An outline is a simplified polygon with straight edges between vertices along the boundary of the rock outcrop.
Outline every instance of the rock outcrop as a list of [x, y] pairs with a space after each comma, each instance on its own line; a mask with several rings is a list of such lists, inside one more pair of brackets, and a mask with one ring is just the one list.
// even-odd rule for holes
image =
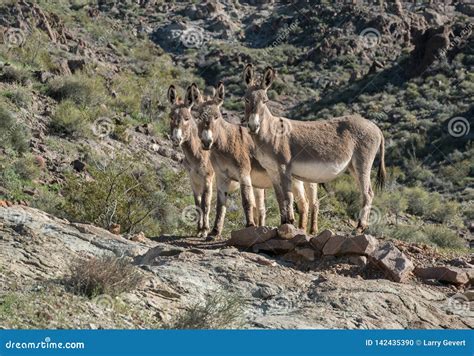
[[[424, 285], [414, 281], [409, 284], [395, 283], [386, 279], [365, 279], [360, 276], [348, 276], [326, 267], [302, 270], [280, 258], [243, 251], [220, 242], [205, 242], [201, 239], [173, 237], [129, 239], [90, 225], [74, 224], [29, 207], [14, 206], [0, 209], [0, 294], [33, 300], [31, 307], [46, 315], [38, 325], [26, 315], [0, 321], [2, 326], [61, 328], [146, 328], [168, 323], [180, 313], [213, 294], [223, 291], [237, 295], [245, 301], [242, 313], [244, 321], [243, 327], [258, 328], [473, 328], [474, 322], [464, 304], [462, 308], [453, 290], [442, 286]], [[104, 254], [124, 256], [139, 267], [145, 276], [146, 284], [138, 290], [112, 298], [103, 295], [100, 302], [73, 295], [61, 286], [60, 280], [67, 274], [70, 262], [80, 256], [100, 256]], [[275, 237], [261, 244], [271, 241], [294, 245], [300, 243], [290, 252], [309, 261], [319, 261], [312, 243], [301, 239], [279, 240]], [[364, 245], [371, 243], [372, 237], [357, 237]], [[373, 255], [366, 249], [358, 249], [366, 254]], [[323, 236], [336, 236], [324, 231]], [[65, 314], [70, 315], [65, 319], [60, 316]]]

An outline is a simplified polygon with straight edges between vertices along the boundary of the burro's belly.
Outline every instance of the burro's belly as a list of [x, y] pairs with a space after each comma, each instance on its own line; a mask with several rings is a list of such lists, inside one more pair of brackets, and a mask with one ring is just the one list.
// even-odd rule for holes
[[342, 162], [323, 162], [314, 160], [316, 161], [296, 161], [292, 162], [292, 175], [297, 178], [304, 181], [318, 183], [323, 183], [328, 182], [334, 179], [345, 171], [349, 164], [350, 160]]

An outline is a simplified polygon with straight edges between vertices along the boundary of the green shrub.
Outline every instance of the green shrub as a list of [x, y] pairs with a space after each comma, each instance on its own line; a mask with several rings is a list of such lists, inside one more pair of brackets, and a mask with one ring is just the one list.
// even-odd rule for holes
[[11, 148], [17, 152], [22, 153], [28, 150], [29, 146], [29, 138], [30, 136], [29, 131], [24, 124], [17, 119], [7, 110], [0, 105], [0, 146], [7, 148]]
[[448, 228], [442, 225], [426, 225], [423, 230], [426, 237], [430, 242], [440, 247], [447, 248], [457, 249], [461, 249], [466, 248], [466, 242], [461, 238], [454, 232]]
[[30, 76], [30, 74], [26, 69], [20, 68], [15, 67], [10, 65], [11, 66], [4, 66], [1, 74], [0, 75], [0, 81], [11, 83], [24, 84], [29, 80]]
[[[142, 231], [151, 236], [159, 234], [163, 230], [169, 232], [172, 225], [176, 223], [176, 202], [166, 196], [171, 194], [171, 190], [162, 189], [162, 182], [160, 178], [152, 168], [142, 163], [141, 160], [128, 157], [119, 157], [102, 168], [90, 164], [88, 171], [93, 178], [93, 181], [87, 181], [83, 178], [72, 174], [68, 175], [62, 192], [65, 198], [64, 215], [71, 220], [91, 223], [108, 229], [114, 224], [119, 224], [124, 232], [130, 233]], [[172, 184], [179, 184], [175, 176]]]
[[91, 132], [89, 126], [91, 119], [90, 111], [83, 107], [78, 107], [72, 100], [67, 100], [62, 102], [58, 105], [54, 114], [52, 115], [50, 123], [50, 129], [52, 133], [76, 137], [82, 137]]
[[413, 188], [406, 188], [404, 192], [405, 196], [406, 196], [408, 205], [407, 210], [410, 213], [415, 215], [422, 216], [426, 211], [427, 202], [429, 198], [429, 193], [420, 187], [415, 187]]
[[88, 77], [84, 75], [80, 75], [78, 76], [62, 77], [51, 81], [48, 85], [47, 94], [53, 98], [59, 101], [69, 100], [78, 105], [93, 106], [103, 103], [107, 100], [105, 88], [100, 79], [96, 78]]
[[4, 95], [7, 98], [18, 107], [26, 109], [30, 107], [32, 100], [31, 94], [27, 91], [23, 89], [19, 88], [18, 89], [10, 91], [5, 92]]
[[388, 234], [390, 238], [416, 243], [423, 243], [427, 244], [431, 242], [424, 233], [421, 228], [417, 226], [407, 225], [398, 225], [395, 227], [390, 229], [390, 231]]
[[19, 158], [14, 161], [13, 166], [15, 171], [21, 179], [30, 181], [39, 178], [41, 172], [40, 168], [37, 163], [35, 157], [30, 154]]

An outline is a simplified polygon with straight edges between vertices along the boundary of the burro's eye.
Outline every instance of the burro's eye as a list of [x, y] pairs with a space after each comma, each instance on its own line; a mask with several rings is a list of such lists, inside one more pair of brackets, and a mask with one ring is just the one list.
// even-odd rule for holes
[[249, 98], [245, 98], [245, 103], [249, 104], [250, 103], [250, 99]]

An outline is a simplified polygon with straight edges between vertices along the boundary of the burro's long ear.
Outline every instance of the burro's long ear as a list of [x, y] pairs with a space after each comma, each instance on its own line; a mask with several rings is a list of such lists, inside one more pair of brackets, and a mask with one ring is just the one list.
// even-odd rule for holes
[[218, 85], [216, 89], [215, 99], [217, 100], [219, 106], [223, 104], [225, 95], [225, 89], [224, 84], [221, 80]]
[[244, 73], [244, 81], [248, 87], [249, 86], [252, 85], [254, 81], [254, 69], [252, 64], [248, 64], [245, 66]]
[[203, 103], [203, 100], [201, 94], [196, 84], [194, 82], [189, 88], [188, 86], [187, 97], [188, 99], [189, 97], [189, 101], [190, 105]]
[[191, 85], [189, 86], [188, 86], [186, 91], [185, 98], [185, 105], [189, 108], [191, 108], [194, 104], [195, 103], [192, 98], [192, 85]]
[[170, 85], [170, 86], [167, 93], [168, 100], [172, 105], [176, 104], [177, 98], [177, 94], [176, 89], [174, 85]]
[[266, 90], [271, 86], [275, 78], [276, 74], [275, 70], [271, 67], [267, 67], [265, 70], [262, 80], [261, 87]]

